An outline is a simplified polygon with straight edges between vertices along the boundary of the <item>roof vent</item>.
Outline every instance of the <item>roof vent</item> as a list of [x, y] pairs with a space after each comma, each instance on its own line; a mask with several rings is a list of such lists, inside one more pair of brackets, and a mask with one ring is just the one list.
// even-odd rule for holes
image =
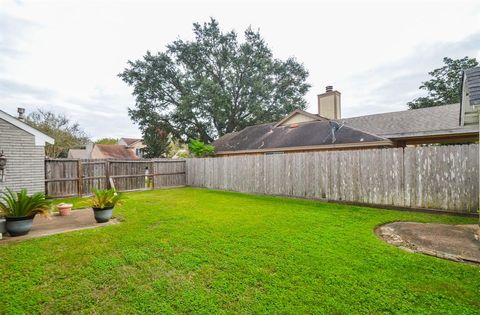
[[326, 92], [332, 92], [333, 90], [333, 86], [329, 85], [327, 86], [326, 87]]

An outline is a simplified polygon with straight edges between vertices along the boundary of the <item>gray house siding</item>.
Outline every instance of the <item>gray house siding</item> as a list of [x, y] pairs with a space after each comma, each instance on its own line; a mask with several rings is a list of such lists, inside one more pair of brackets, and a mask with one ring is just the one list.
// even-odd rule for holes
[[0, 181], [0, 191], [4, 191], [6, 187], [16, 191], [26, 187], [29, 193], [40, 192], [44, 192], [44, 146], [35, 145], [35, 137], [23, 130], [9, 123], [0, 118], [0, 153], [3, 149], [4, 154], [7, 159], [7, 163], [5, 171], [5, 181]]

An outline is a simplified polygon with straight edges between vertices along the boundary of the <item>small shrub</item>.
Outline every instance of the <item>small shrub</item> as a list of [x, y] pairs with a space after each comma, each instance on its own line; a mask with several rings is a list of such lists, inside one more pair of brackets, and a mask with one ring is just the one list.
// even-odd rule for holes
[[214, 155], [214, 148], [212, 145], [206, 144], [200, 140], [195, 139], [191, 139], [188, 146], [189, 147], [189, 151], [196, 157], [203, 157], [210, 156]]
[[7, 188], [2, 197], [0, 197], [0, 213], [1, 213], [8, 217], [18, 217], [29, 216], [34, 214], [38, 214], [42, 215], [46, 217], [50, 214], [51, 206], [51, 201], [47, 200], [44, 193], [39, 192], [29, 196], [26, 189], [22, 189], [19, 193], [15, 193], [11, 190]]
[[94, 194], [90, 201], [91, 206], [94, 208], [98, 208], [102, 209], [112, 207], [120, 203], [121, 196], [113, 189], [98, 190], [94, 189], [93, 192]]

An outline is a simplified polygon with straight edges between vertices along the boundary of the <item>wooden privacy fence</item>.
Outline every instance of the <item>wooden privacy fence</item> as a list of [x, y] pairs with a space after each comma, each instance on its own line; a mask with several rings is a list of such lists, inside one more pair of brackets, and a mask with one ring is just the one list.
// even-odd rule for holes
[[47, 195], [51, 197], [63, 197], [87, 195], [91, 194], [93, 189], [104, 189], [113, 187], [119, 191], [127, 191], [156, 189], [166, 187], [171, 187], [184, 186], [186, 181], [185, 168], [185, 160], [168, 160], [164, 159], [154, 160], [99, 160], [93, 159], [89, 160], [69, 159], [47, 159], [45, 162], [45, 190]]
[[367, 204], [399, 206], [404, 207], [437, 209], [460, 212], [476, 212], [479, 204], [479, 144], [465, 145], [438, 146], [348, 151], [336, 151], [288, 154], [238, 156], [215, 158], [187, 159], [187, 185], [201, 187], [261, 194], [280, 195], [362, 203]]

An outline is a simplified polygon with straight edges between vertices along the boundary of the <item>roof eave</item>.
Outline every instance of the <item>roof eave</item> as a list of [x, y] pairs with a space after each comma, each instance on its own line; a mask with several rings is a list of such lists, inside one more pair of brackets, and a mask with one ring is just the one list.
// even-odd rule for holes
[[450, 135], [475, 134], [479, 132], [478, 128], [474, 128], [477, 126], [475, 126], [470, 129], [466, 128], [438, 130], [430, 131], [425, 131], [410, 133], [402, 133], [382, 135], [382, 137], [390, 139], [412, 138], [413, 137], [435, 136], [446, 135]]
[[276, 152], [283, 151], [281, 152], [294, 151], [301, 151], [324, 150], [334, 149], [353, 148], [373, 147], [384, 146], [394, 146], [393, 142], [389, 140], [380, 140], [382, 141], [365, 142], [338, 144], [319, 145], [311, 146], [280, 147], [276, 148], [256, 149], [243, 150], [231, 151], [219, 151], [214, 154], [219, 155], [229, 155], [240, 154], [259, 153]]

